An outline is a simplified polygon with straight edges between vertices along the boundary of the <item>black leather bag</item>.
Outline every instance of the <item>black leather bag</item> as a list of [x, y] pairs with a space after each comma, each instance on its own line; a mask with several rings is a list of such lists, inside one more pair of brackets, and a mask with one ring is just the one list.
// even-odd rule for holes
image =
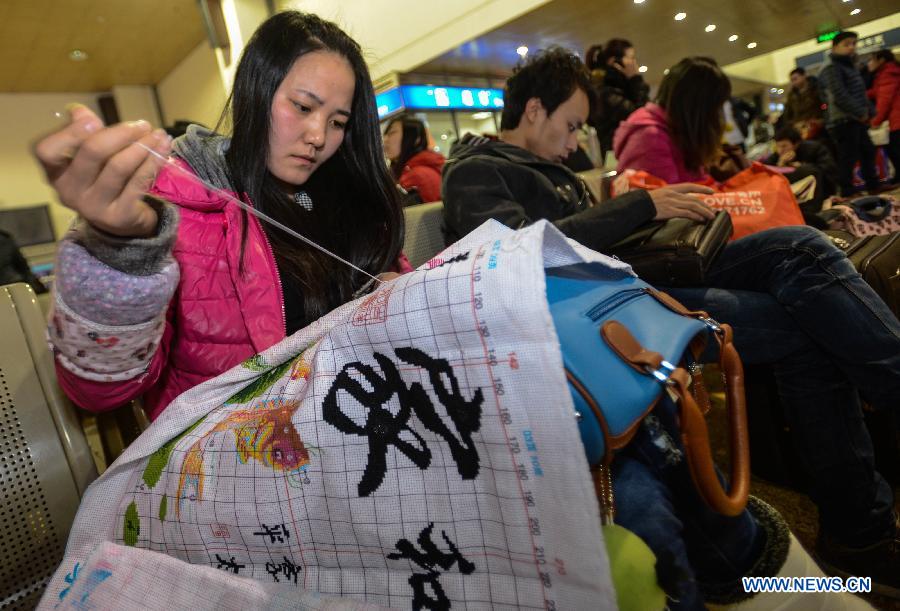
[[727, 212], [719, 211], [711, 221], [703, 223], [683, 218], [676, 218], [648, 223], [609, 249], [609, 253], [630, 264], [639, 277], [652, 284], [674, 287], [704, 285], [709, 268], [726, 245], [733, 232], [731, 218]]

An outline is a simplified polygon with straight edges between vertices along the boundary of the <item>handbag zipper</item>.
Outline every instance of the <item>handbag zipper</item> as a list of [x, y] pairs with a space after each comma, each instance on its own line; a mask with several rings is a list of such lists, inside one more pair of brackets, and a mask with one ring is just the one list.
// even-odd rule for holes
[[595, 322], [603, 318], [611, 312], [621, 306], [636, 299], [649, 294], [646, 288], [628, 289], [619, 292], [603, 300], [588, 310], [585, 315]]

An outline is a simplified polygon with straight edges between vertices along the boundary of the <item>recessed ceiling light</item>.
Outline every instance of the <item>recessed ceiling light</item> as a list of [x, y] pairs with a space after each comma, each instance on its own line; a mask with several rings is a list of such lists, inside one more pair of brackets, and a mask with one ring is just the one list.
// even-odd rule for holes
[[646, 0], [634, 0], [634, 3], [637, 4], [641, 4]]
[[712, 32], [717, 29], [715, 24], [710, 24], [706, 26], [705, 31], [708, 32]]
[[770, 93], [777, 93], [777, 88], [773, 88], [775, 87], [771, 88], [770, 89]]
[[646, 65], [641, 65], [638, 70], [639, 70], [640, 73], [644, 73], [647, 72], [648, 68]]
[[73, 61], [83, 61], [88, 59], [88, 54], [80, 49], [74, 49], [68, 53], [68, 57]]
[[674, 16], [674, 20], [679, 21], [683, 20], [687, 17], [685, 12], [679, 12]]
[[734, 42], [738, 40], [739, 36], [735, 34], [733, 34], [728, 38], [729, 42]]
[[757, 47], [757, 43], [755, 42], [749, 42], [747, 46], [748, 49], [753, 49]]
[[842, 2], [846, 3], [851, 1], [853, 0], [842, 0]]
[[861, 13], [861, 9], [857, 8], [850, 12], [850, 15], [853, 16], [858, 14]]
[[527, 54], [529, 50], [528, 47], [523, 45], [523, 46], [518, 47], [516, 50], [517, 54], [524, 58]]
[[777, 91], [778, 94], [780, 95], [784, 93], [784, 89], [780, 88]]
[[667, 68], [663, 71], [664, 75], [668, 75], [670, 71], [671, 70]]

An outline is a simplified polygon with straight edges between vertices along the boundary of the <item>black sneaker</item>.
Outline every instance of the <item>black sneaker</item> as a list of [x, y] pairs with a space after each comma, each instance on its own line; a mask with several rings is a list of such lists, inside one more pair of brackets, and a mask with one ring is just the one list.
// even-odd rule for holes
[[850, 576], [863, 577], [872, 577], [872, 592], [900, 600], [900, 524], [898, 524], [893, 537], [864, 548], [852, 548], [834, 542], [826, 535], [819, 537], [816, 546], [816, 557], [822, 569], [828, 574], [841, 577], [845, 579]]

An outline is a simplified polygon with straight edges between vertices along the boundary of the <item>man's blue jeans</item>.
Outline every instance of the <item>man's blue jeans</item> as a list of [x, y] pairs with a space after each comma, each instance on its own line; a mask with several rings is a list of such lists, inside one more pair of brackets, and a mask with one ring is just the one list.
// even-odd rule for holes
[[664, 289], [691, 309], [705, 310], [714, 318], [734, 327], [736, 346], [744, 363], [772, 363], [797, 452], [811, 478], [810, 495], [819, 508], [820, 532], [850, 546], [864, 546], [883, 539], [893, 532], [892, 492], [886, 481], [875, 471], [872, 444], [861, 413], [859, 393], [875, 408], [900, 409], [900, 322], [836, 247], [815, 229], [800, 226], [773, 229], [742, 238], [728, 245], [710, 271], [708, 288]]

